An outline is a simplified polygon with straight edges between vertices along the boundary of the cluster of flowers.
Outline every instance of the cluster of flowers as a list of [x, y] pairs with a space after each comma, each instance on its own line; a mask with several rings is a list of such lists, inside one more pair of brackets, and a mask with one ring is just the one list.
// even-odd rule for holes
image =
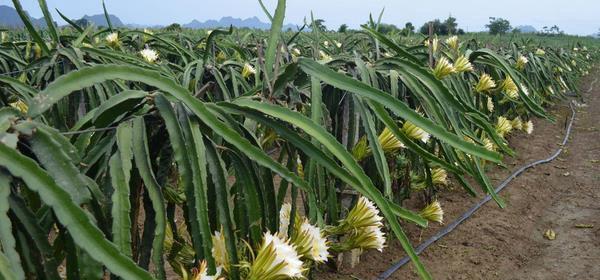
[[[371, 249], [382, 251], [385, 246], [386, 239], [383, 230], [383, 218], [374, 203], [364, 197], [360, 197], [354, 207], [349, 211], [348, 215], [335, 226], [328, 226], [321, 228], [310, 223], [307, 218], [292, 214], [292, 206], [288, 203], [283, 204], [280, 211], [280, 224], [277, 232], [273, 233], [268, 232], [264, 233], [262, 242], [251, 262], [241, 264], [241, 268], [246, 270], [245, 279], [257, 280], [290, 279], [304, 279], [312, 263], [325, 263], [332, 253], [339, 253], [356, 249], [366, 250]], [[206, 261], [201, 262], [199, 267], [193, 269], [191, 273], [182, 270], [183, 279], [204, 280], [226, 279], [225, 278], [231, 267], [224, 235], [217, 230], [212, 237], [212, 255], [217, 266], [215, 275], [209, 275]], [[439, 215], [439, 211], [432, 210], [427, 208], [422, 211], [423, 215], [432, 216]], [[291, 216], [296, 217], [292, 223]]]
[[[384, 152], [389, 155], [393, 154], [406, 147], [394, 134], [387, 126], [378, 137], [378, 141]], [[405, 121], [401, 129], [401, 133], [414, 140], [420, 141], [424, 143], [428, 143], [430, 138], [430, 134], [408, 121]], [[372, 152], [368, 145], [366, 137], [362, 137], [352, 149], [352, 153], [357, 161], [361, 161], [370, 155]]]
[[[280, 224], [277, 233], [264, 232], [262, 243], [250, 263], [242, 263], [241, 267], [246, 270], [244, 279], [255, 280], [294, 279], [304, 279], [312, 263], [325, 263], [331, 255], [356, 249], [363, 250], [374, 249], [382, 252], [385, 246], [386, 238], [383, 229], [383, 218], [374, 203], [365, 197], [360, 197], [355, 205], [343, 220], [339, 221], [338, 225], [321, 228], [310, 223], [308, 219], [295, 215], [295, 219], [292, 224], [292, 206], [287, 202], [280, 209]], [[224, 279], [231, 268], [224, 235], [217, 230], [212, 237], [213, 248], [212, 255], [217, 266], [215, 275], [209, 275], [206, 261], [202, 261], [199, 266], [188, 273], [184, 269], [182, 273], [183, 279], [204, 280]], [[442, 222], [443, 218], [443, 211], [439, 202], [435, 201], [419, 212], [422, 217], [431, 221]]]
[[[139, 52], [140, 56], [147, 62], [152, 64], [158, 60], [159, 56], [158, 52], [146, 46], [146, 47]], [[113, 48], [117, 48], [120, 47], [121, 43], [118, 32], [112, 32], [105, 37], [106, 45]], [[144, 30], [144, 41], [147, 41], [149, 35], [153, 33], [147, 30]]]

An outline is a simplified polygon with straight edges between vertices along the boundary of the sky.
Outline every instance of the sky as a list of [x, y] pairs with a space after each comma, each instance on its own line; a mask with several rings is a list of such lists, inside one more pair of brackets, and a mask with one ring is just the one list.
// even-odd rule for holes
[[[539, 30], [544, 26], [558, 25], [561, 29], [570, 34], [587, 35], [599, 32], [600, 24], [600, 0], [497, 0], [493, 1], [457, 0], [444, 1], [440, 0], [287, 0], [286, 23], [301, 24], [304, 18], [310, 18], [311, 10], [315, 17], [324, 19], [328, 28], [335, 29], [344, 23], [355, 29], [368, 20], [369, 12], [376, 18], [384, 7], [383, 22], [402, 26], [409, 21], [418, 27], [434, 18], [444, 19], [451, 15], [457, 18], [459, 27], [467, 31], [478, 31], [485, 30], [485, 24], [489, 22], [489, 17], [501, 17], [509, 20], [513, 26], [524, 25], [531, 25]], [[130, 0], [105, 0], [109, 13], [117, 15], [124, 23], [132, 23], [153, 25], [157, 24], [166, 25], [172, 23], [187, 23], [194, 19], [202, 21], [229, 16], [243, 18], [256, 16], [266, 23], [267, 19], [257, 0]], [[47, 0], [50, 10], [58, 9], [64, 14], [72, 18], [78, 18], [86, 14], [90, 15], [102, 13], [101, 0]], [[23, 6], [33, 17], [42, 17], [37, 0], [20, 0]], [[273, 11], [277, 0], [262, 0]], [[12, 0], [0, 0], [0, 5], [12, 5]], [[54, 11], [54, 19], [59, 22], [63, 21]]]

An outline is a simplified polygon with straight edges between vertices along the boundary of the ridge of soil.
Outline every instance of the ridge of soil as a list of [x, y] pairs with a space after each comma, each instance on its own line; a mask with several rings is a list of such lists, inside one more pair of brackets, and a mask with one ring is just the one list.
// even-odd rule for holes
[[[500, 195], [508, 206], [502, 210], [491, 200], [451, 233], [426, 249], [419, 257], [434, 279], [600, 279], [600, 191], [600, 84], [591, 87], [600, 75], [600, 71], [596, 69], [582, 81], [581, 91], [587, 106], [578, 107], [570, 138], [563, 153], [555, 160], [528, 170], [512, 181]], [[548, 109], [549, 113], [557, 118], [555, 124], [543, 119], [534, 119], [534, 134], [515, 133], [510, 142], [517, 154], [514, 158], [505, 158], [507, 168], [493, 167], [487, 172], [495, 187], [518, 167], [536, 160], [546, 158], [557, 149], [564, 136], [566, 123], [570, 116], [569, 101], [565, 100]], [[398, 242], [392, 241], [383, 253], [368, 251], [361, 256], [361, 262], [354, 268], [343, 267], [339, 272], [318, 272], [315, 279], [373, 279], [405, 255]], [[483, 197], [481, 193], [477, 198], [470, 197], [460, 186], [444, 190], [438, 197], [444, 209], [446, 221], [452, 221]], [[443, 226], [434, 224], [422, 232], [417, 226], [405, 224], [405, 229], [415, 247], [438, 231]], [[390, 279], [419, 279], [411, 263], [396, 272]], [[546, 240], [542, 234], [550, 228], [556, 233], [556, 240]]]

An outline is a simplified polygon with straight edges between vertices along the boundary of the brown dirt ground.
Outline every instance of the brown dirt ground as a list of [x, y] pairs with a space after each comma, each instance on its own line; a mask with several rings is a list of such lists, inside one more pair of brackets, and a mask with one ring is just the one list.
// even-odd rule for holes
[[[451, 233], [426, 249], [420, 257], [434, 279], [600, 279], [600, 159], [600, 81], [589, 93], [590, 85], [598, 78], [600, 71], [596, 70], [582, 81], [583, 96], [588, 106], [578, 108], [572, 134], [564, 152], [554, 161], [528, 170], [511, 182], [501, 195], [507, 204], [506, 209], [501, 209], [493, 202], [488, 203]], [[505, 160], [508, 170], [493, 166], [488, 173], [495, 186], [511, 173], [524, 164], [547, 157], [557, 149], [564, 136], [566, 122], [570, 115], [568, 101], [562, 101], [548, 110], [558, 119], [554, 124], [542, 119], [534, 119], [535, 129], [533, 135], [514, 134], [510, 142], [519, 155]], [[392, 242], [383, 254], [376, 252], [366, 252], [361, 258], [361, 263], [353, 269], [344, 267], [336, 273], [330, 272], [318, 272], [315, 279], [374, 279], [396, 261], [404, 256], [403, 251], [397, 242]], [[482, 197], [471, 198], [457, 185], [442, 192], [439, 199], [445, 211], [445, 221], [452, 221]], [[442, 226], [436, 225], [424, 231], [407, 223], [405, 228], [415, 246], [439, 230]], [[390, 279], [419, 279], [410, 263], [397, 271]], [[556, 232], [556, 239], [551, 241], [544, 238], [543, 234], [548, 228]], [[575, 225], [593, 225], [593, 228], [580, 228]]]

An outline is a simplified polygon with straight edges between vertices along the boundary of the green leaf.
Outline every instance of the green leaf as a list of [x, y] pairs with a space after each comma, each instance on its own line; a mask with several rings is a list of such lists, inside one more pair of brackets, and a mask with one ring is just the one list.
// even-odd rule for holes
[[420, 115], [405, 104], [395, 99], [390, 95], [382, 91], [369, 86], [357, 80], [355, 80], [340, 73], [335, 72], [325, 66], [321, 65], [311, 59], [301, 58], [299, 60], [300, 67], [309, 75], [317, 77], [323, 81], [336, 87], [353, 93], [378, 103], [390, 109], [397, 115], [411, 122], [442, 141], [446, 142], [456, 148], [468, 153], [490, 161], [499, 163], [501, 160], [501, 155], [495, 152], [490, 151], [481, 146], [476, 145], [465, 141], [459, 137]]
[[0, 250], [0, 278], [5, 279], [24, 279], [24, 277], [20, 277], [16, 275], [11, 266], [13, 265], [11, 263], [7, 256], [5, 256]]
[[367, 136], [369, 143], [379, 175], [383, 177], [384, 187], [384, 193], [388, 198], [392, 198], [392, 190], [391, 186], [392, 182], [388, 165], [383, 149], [379, 141], [373, 117], [366, 107], [362, 100], [357, 101], [357, 106], [363, 121], [363, 126]]
[[219, 221], [222, 227], [228, 253], [230, 260], [230, 277], [235, 280], [239, 279], [238, 270], [237, 265], [238, 267], [239, 262], [237, 254], [237, 241], [234, 234], [235, 226], [233, 225], [230, 213], [228, 187], [224, 163], [216, 150], [214, 143], [213, 143], [208, 140], [205, 140], [204, 146], [206, 147], [206, 157], [216, 195], [216, 202]]
[[[23, 262], [31, 268], [33, 266], [42, 266], [41, 269], [37, 267], [34, 269], [37, 271], [43, 272], [48, 279], [60, 279], [57, 270], [59, 264], [57, 262], [54, 255], [54, 251], [48, 241], [48, 232], [44, 229], [41, 228], [36, 216], [27, 206], [24, 200], [20, 197], [12, 194], [9, 198], [10, 209], [17, 219], [19, 223], [23, 228], [23, 232], [16, 231], [20, 247], [24, 249], [21, 250], [22, 255], [21, 255]], [[35, 253], [40, 255], [39, 262], [37, 260], [33, 261], [31, 257], [31, 253]], [[26, 242], [29, 242], [29, 238], [33, 241], [32, 244], [24, 243], [25, 233], [29, 236]]]
[[19, 16], [24, 24], [30, 35], [37, 44], [41, 49], [44, 54], [49, 55], [50, 51], [47, 46], [45, 42], [35, 28], [31, 22], [29, 16], [26, 11], [24, 11], [19, 0], [13, 0], [13, 5]]
[[20, 177], [31, 190], [39, 193], [41, 199], [53, 209], [58, 219], [68, 230], [74, 241], [83, 249], [87, 252], [96, 260], [102, 263], [113, 273], [126, 279], [153, 279], [147, 272], [140, 268], [130, 259], [121, 253], [112, 243], [105, 239], [102, 233], [89, 219], [85, 211], [72, 201], [69, 194], [56, 184], [52, 178], [32, 160], [24, 156], [0, 143], [0, 165], [7, 169], [13, 176]]
[[76, 29], [81, 33], [85, 32], [84, 31], [84, 29], [82, 28], [66, 16], [63, 14], [57, 9], [56, 10], [56, 11], [62, 19], [70, 25], [74, 27]]
[[[36, 129], [29, 141], [31, 149], [35, 154], [38, 160], [46, 170], [53, 178], [56, 183], [68, 193], [76, 204], [88, 203], [91, 198], [91, 194], [87, 187], [88, 183], [83, 175], [78, 168], [74, 165], [73, 158], [68, 152], [75, 153], [73, 146], [63, 146], [64, 143], [69, 141], [66, 139], [58, 139], [64, 137], [56, 132], [52, 133], [52, 128], [44, 126], [43, 124], [30, 122], [19, 123], [18, 129], [27, 126], [31, 126]], [[63, 150], [67, 148], [72, 150]]]
[[148, 93], [144, 91], [131, 90], [121, 91], [120, 93], [109, 98], [107, 101], [102, 103], [95, 111], [92, 121], [96, 127], [105, 127], [112, 123], [117, 118], [125, 113], [129, 113], [145, 99], [148, 95]]
[[103, 0], [102, 3], [104, 15], [107, 22], [108, 27], [111, 32], [113, 31], [113, 26], [110, 19], [109, 13], [108, 13], [106, 8], [105, 1]]
[[392, 41], [387, 37], [381, 33], [372, 28], [369, 27], [365, 25], [360, 26], [369, 34], [374, 37], [374, 38], [390, 48], [394, 51], [400, 56], [410, 60], [411, 61], [416, 64], [421, 64], [422, 62], [402, 47]]
[[130, 213], [131, 207], [129, 199], [129, 185], [125, 178], [122, 160], [118, 153], [115, 153], [109, 160], [111, 181], [114, 191], [112, 195], [112, 206], [111, 210], [112, 216], [112, 239], [115, 244], [123, 254], [129, 257], [132, 257], [131, 242], [131, 224]]
[[[281, 123], [265, 116], [255, 110], [238, 106], [234, 104], [226, 103], [223, 102], [218, 104], [233, 114], [242, 114], [247, 117], [273, 129], [282, 137], [301, 150], [312, 160], [314, 160], [327, 169], [327, 170], [347, 184], [357, 189], [361, 187], [361, 183], [345, 169], [341, 167], [331, 158], [324, 152], [314, 144], [307, 140], [301, 135], [291, 130]], [[408, 213], [411, 211], [406, 210], [394, 212], [400, 217], [409, 221], [414, 222], [422, 226], [426, 226], [427, 222], [413, 213], [409, 215], [404, 215], [404, 213]]]
[[175, 158], [182, 177], [182, 181], [187, 199], [186, 204], [188, 209], [189, 221], [191, 225], [193, 245], [197, 255], [197, 259], [203, 258], [208, 261], [209, 273], [212, 273], [216, 267], [211, 252], [212, 247], [211, 230], [209, 222], [209, 218], [207, 198], [207, 178], [205, 148], [204, 150], [202, 139], [198, 134], [198, 123], [191, 120], [184, 106], [178, 103], [178, 120], [169, 102], [163, 96], [157, 96], [156, 103], [165, 121], [173, 149], [175, 154]]
[[54, 42], [57, 46], [60, 44], [59, 35], [57, 31], [51, 14], [48, 9], [47, 5], [46, 0], [38, 0], [39, 4], [40, 7], [44, 16], [45, 17], [43, 17], [47, 24], [50, 35], [54, 41]]
[[158, 88], [181, 101], [210, 128], [217, 134], [222, 137], [260, 165], [268, 168], [279, 174], [282, 178], [291, 182], [307, 192], [311, 191], [306, 182], [280, 164], [275, 161], [264, 152], [237, 133], [218, 119], [215, 115], [208, 111], [205, 104], [194, 97], [189, 91], [177, 84], [172, 80], [156, 72], [136, 67], [115, 65], [99, 65], [68, 73], [57, 79], [36, 96], [34, 101], [30, 107], [29, 116], [36, 117], [49, 109], [62, 98], [77, 90], [94, 85], [108, 80], [123, 79], [142, 82]]
[[337, 157], [350, 172], [359, 181], [359, 185], [353, 186], [356, 190], [374, 201], [380, 209], [390, 224], [395, 234], [405, 251], [409, 256], [415, 265], [420, 276], [424, 279], [432, 279], [423, 266], [397, 220], [395, 214], [392, 210], [388, 202], [373, 184], [349, 152], [330, 134], [323, 128], [304, 116], [298, 113], [285, 108], [268, 104], [252, 101], [246, 98], [241, 98], [233, 102], [237, 105], [254, 109], [266, 114], [277, 118], [299, 127], [312, 137], [316, 139], [333, 154]]
[[[8, 278], [5, 274], [5, 279], [25, 279], [25, 274], [21, 265], [20, 257], [16, 249], [16, 241], [12, 232], [12, 223], [8, 216], [9, 206], [10, 184], [10, 180], [9, 176], [0, 171], [0, 243], [2, 246], [2, 250], [5, 255], [7, 268], [13, 276]], [[3, 268], [0, 259], [0, 275], [4, 275], [5, 273]]]
[[285, 15], [286, 0], [278, 0], [277, 5], [274, 16], [271, 23], [271, 28], [267, 44], [267, 49], [265, 53], [265, 63], [264, 61], [265, 69], [265, 73], [268, 78], [267, 82], [274, 78], [273, 73], [273, 69], [276, 58], [276, 54], [279, 43], [280, 35]]
[[152, 258], [156, 271], [157, 277], [164, 280], [165, 276], [163, 254], [166, 225], [165, 204], [161, 189], [151, 168], [150, 158], [149, 154], [145, 124], [143, 117], [138, 117], [133, 120], [133, 151], [136, 167], [143, 181], [151, 201], [153, 209], [155, 213], [155, 221], [154, 237], [152, 243]]

